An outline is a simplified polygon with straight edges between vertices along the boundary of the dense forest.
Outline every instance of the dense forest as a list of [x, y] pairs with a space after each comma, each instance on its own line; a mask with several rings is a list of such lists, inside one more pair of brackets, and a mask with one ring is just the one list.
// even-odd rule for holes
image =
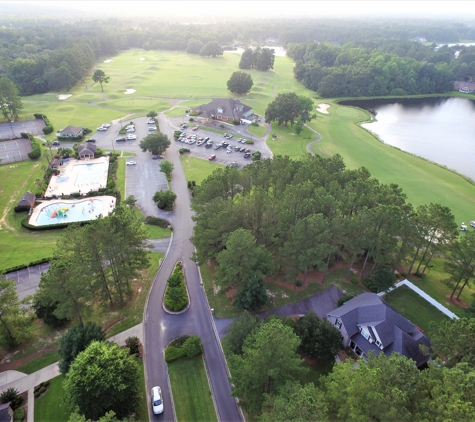
[[116, 19], [67, 22], [51, 19], [5, 19], [0, 19], [0, 76], [5, 75], [17, 85], [22, 96], [71, 88], [90, 71], [99, 59], [129, 48], [192, 51], [192, 45], [205, 45], [211, 41], [217, 41], [221, 46], [263, 44], [270, 38], [289, 48], [289, 56], [296, 60], [295, 76], [309, 88], [327, 96], [343, 95], [347, 96], [442, 92], [451, 89], [451, 80], [471, 78], [475, 73], [475, 48], [459, 48], [458, 59], [453, 48], [443, 47], [436, 51], [432, 48], [409, 40], [424, 37], [430, 42], [456, 42], [475, 38], [475, 26], [467, 23], [426, 20], [386, 20], [382, 21], [311, 19], [297, 21], [290, 19], [269, 19], [214, 23], [206, 25], [173, 23], [156, 20], [135, 20], [131, 22]]

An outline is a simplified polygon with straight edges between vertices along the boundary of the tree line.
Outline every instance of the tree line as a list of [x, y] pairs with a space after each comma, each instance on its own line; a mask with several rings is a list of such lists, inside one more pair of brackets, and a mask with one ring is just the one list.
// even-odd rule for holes
[[[473, 48], [449, 47], [442, 48], [435, 52], [431, 47], [409, 42], [396, 43], [391, 41], [380, 46], [369, 46], [349, 44], [338, 46], [328, 43], [319, 43], [311, 41], [299, 44], [290, 44], [286, 54], [295, 60], [294, 77], [308, 88], [317, 92], [324, 97], [350, 97], [441, 93], [453, 90], [454, 79], [468, 80], [475, 76], [475, 56]], [[455, 49], [463, 51], [455, 59]]]
[[312, 314], [308, 314], [294, 322], [287, 318], [280, 319], [274, 316], [262, 322], [244, 313], [230, 325], [228, 334], [223, 341], [231, 373], [232, 395], [237, 396], [241, 407], [255, 419], [262, 422], [283, 421], [420, 421], [442, 422], [475, 420], [473, 381], [475, 375], [473, 338], [475, 334], [475, 319], [450, 320], [435, 328], [432, 340], [434, 362], [429, 362], [427, 369], [419, 370], [412, 360], [395, 353], [388, 357], [383, 352], [378, 355], [370, 354], [366, 361], [361, 359], [356, 362], [349, 357], [344, 363], [335, 363], [329, 375], [309, 377], [308, 368], [303, 362], [302, 355], [309, 348], [323, 349], [331, 353], [333, 344], [331, 332], [320, 329], [328, 322], [316, 320]]
[[[280, 274], [284, 279], [305, 282], [308, 271], [316, 269], [323, 271], [323, 283], [330, 267], [340, 259], [348, 263], [347, 279], [356, 261], [362, 263], [361, 278], [369, 277], [377, 268], [395, 269], [407, 259], [410, 271], [421, 275], [428, 268], [434, 255], [447, 251], [448, 246], [453, 244], [458, 235], [458, 227], [449, 208], [438, 204], [423, 205], [416, 208], [406, 201], [406, 196], [398, 186], [381, 184], [364, 168], [349, 171], [339, 155], [328, 158], [309, 156], [297, 161], [281, 156], [252, 163], [241, 170], [229, 167], [215, 170], [200, 186], [195, 187], [192, 207], [196, 224], [192, 241], [197, 249], [194, 258], [200, 265], [209, 261], [217, 263], [217, 282], [225, 288], [236, 287], [235, 305], [253, 311], [266, 302], [264, 278], [271, 274]], [[460, 263], [454, 259], [454, 267], [459, 268]]]

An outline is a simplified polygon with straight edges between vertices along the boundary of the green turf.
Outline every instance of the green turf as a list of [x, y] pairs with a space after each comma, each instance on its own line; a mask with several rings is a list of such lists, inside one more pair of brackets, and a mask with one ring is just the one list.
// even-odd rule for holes
[[187, 108], [179, 106], [172, 109], [165, 111], [165, 113], [163, 113], [169, 117], [175, 117], [184, 116], [187, 109]]
[[267, 128], [266, 126], [262, 125], [257, 126], [249, 125], [248, 124], [247, 131], [258, 137], [262, 137], [265, 135]]
[[171, 384], [177, 421], [217, 421], [216, 414], [206, 373], [202, 356], [189, 359], [182, 359], [168, 364], [168, 370]]
[[185, 172], [186, 180], [189, 181], [195, 181], [198, 185], [212, 173], [215, 169], [220, 167], [224, 167], [223, 165], [194, 157], [187, 155], [182, 155], [180, 158], [181, 163]]
[[62, 385], [64, 379], [61, 375], [51, 379], [49, 388], [43, 396], [35, 401], [34, 408], [34, 418], [35, 422], [51, 422], [68, 421], [70, 413], [67, 409], [65, 404], [63, 403], [64, 393]]
[[39, 356], [20, 366], [16, 370], [27, 374], [31, 374], [54, 363], [59, 361], [60, 357], [57, 351], [50, 352], [44, 353]]
[[448, 320], [449, 318], [415, 292], [406, 286], [401, 286], [385, 295], [383, 299], [405, 317], [425, 331], [425, 334], [430, 338], [431, 334], [430, 323], [434, 322], [438, 324]]
[[463, 177], [442, 167], [419, 158], [382, 143], [371, 134], [358, 126], [356, 122], [367, 120], [370, 117], [368, 113], [360, 109], [340, 106], [330, 100], [323, 100], [331, 105], [328, 115], [321, 115], [315, 120], [310, 123], [312, 127], [322, 134], [322, 140], [313, 146], [313, 151], [318, 154], [327, 157], [338, 153], [342, 156], [348, 168], [352, 169], [363, 166], [367, 168], [373, 176], [383, 183], [397, 183], [407, 195], [408, 201], [415, 206], [424, 204], [437, 203], [450, 207], [458, 222], [465, 221], [473, 219], [473, 211], [475, 207], [475, 185]]
[[135, 421], [140, 422], [149, 422], [148, 413], [148, 409], [149, 403], [147, 399], [145, 380], [144, 368], [144, 364], [143, 360], [139, 360], [139, 397], [141, 398], [138, 404], [135, 419]]
[[[301, 133], [297, 135], [293, 127], [289, 125], [288, 127], [280, 126], [277, 123], [273, 123], [271, 132], [267, 138], [267, 144], [274, 154], [275, 155], [286, 155], [294, 159], [298, 159], [308, 153], [306, 149], [307, 145], [316, 139], [316, 135], [306, 127], [304, 127]], [[273, 138], [270, 134], [276, 134], [278, 138]]]
[[120, 191], [122, 199], [126, 199], [125, 182], [126, 165], [125, 162], [126, 162], [126, 158], [119, 158], [118, 161], [118, 165], [116, 173], [116, 185], [117, 189]]
[[167, 228], [164, 228], [157, 226], [145, 224], [144, 227], [147, 233], [147, 239], [159, 239], [166, 238], [171, 236], [171, 230]]

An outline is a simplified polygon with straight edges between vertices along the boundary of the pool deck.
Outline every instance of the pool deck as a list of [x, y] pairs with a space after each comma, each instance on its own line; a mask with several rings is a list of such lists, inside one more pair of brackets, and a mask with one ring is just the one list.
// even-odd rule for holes
[[[91, 198], [79, 198], [81, 199], [69, 200], [46, 200], [41, 202], [36, 206], [31, 215], [29, 220], [29, 224], [36, 226], [40, 226], [40, 224], [37, 224], [37, 220], [40, 214], [44, 208], [50, 205], [57, 204], [77, 204], [88, 200]], [[102, 215], [105, 217], [112, 213], [115, 208], [116, 204], [116, 198], [112, 196], [95, 196], [90, 199], [97, 200], [101, 200], [103, 203], [103, 210]], [[65, 221], [52, 221], [51, 225], [52, 224], [58, 223], [62, 223]]]
[[[87, 193], [91, 191], [98, 191], [99, 188], [106, 187], [107, 183], [108, 170], [109, 166], [109, 157], [105, 156], [94, 159], [80, 160], [70, 159], [59, 167], [59, 176], [52, 176], [48, 187], [45, 193], [45, 197], [57, 197], [78, 192], [83, 193]], [[98, 164], [103, 162], [105, 166], [104, 170], [94, 182], [86, 185], [81, 184], [81, 181], [79, 175], [76, 170], [78, 165]], [[60, 180], [64, 180], [61, 183]]]

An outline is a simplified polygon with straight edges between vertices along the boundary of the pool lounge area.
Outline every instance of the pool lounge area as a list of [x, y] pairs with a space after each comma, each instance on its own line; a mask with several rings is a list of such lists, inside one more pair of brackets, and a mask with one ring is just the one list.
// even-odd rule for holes
[[106, 187], [109, 165], [109, 156], [94, 159], [82, 160], [70, 159], [62, 164], [58, 169], [59, 174], [52, 176], [45, 194], [47, 198], [69, 195], [72, 193], [81, 193], [85, 194], [92, 191], [97, 191], [101, 188]]
[[40, 226], [78, 222], [93, 220], [97, 219], [100, 215], [107, 216], [115, 209], [116, 203], [116, 198], [112, 196], [99, 196], [95, 197], [73, 200], [55, 200], [40, 202], [33, 211], [29, 220], [29, 224], [35, 226]]

